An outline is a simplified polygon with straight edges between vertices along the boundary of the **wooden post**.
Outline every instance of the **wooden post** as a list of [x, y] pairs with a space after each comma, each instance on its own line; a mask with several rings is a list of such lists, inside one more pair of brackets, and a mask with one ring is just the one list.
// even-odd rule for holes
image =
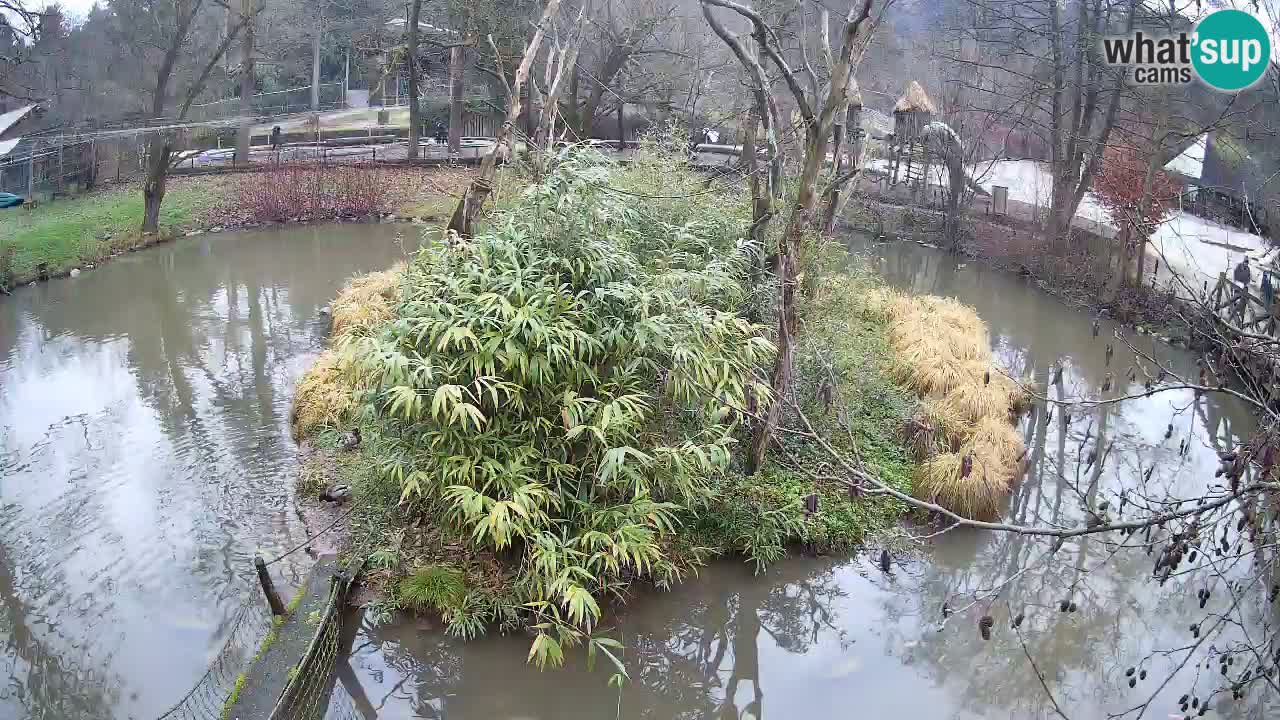
[[625, 128], [624, 111], [625, 103], [619, 98], [616, 118], [618, 135], [619, 136], [618, 145], [618, 150], [621, 152], [625, 147]]
[[255, 555], [254, 562], [259, 580], [273, 615], [286, 615], [285, 607], [281, 599], [275, 589], [263, 558], [259, 555]]
[[28, 192], [27, 203], [31, 203], [34, 199], [35, 173], [35, 158], [37, 143], [33, 142], [31, 146], [31, 153], [28, 164]]

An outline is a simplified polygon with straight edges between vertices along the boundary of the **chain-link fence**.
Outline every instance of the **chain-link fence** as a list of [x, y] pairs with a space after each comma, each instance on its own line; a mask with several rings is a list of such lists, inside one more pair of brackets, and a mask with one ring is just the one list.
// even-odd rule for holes
[[[311, 86], [304, 86], [254, 95], [251, 100], [252, 112], [255, 116], [271, 116], [305, 112], [311, 110]], [[241, 102], [238, 97], [209, 103], [193, 105], [189, 114], [193, 120], [204, 121], [231, 118], [241, 115]], [[325, 111], [345, 107], [344, 87], [341, 82], [319, 84], [320, 110]]]
[[328, 599], [319, 619], [317, 630], [302, 659], [290, 674], [290, 678], [269, 720], [323, 720], [327, 717], [331, 718], [360, 717], [348, 693], [334, 693], [337, 677], [337, 666], [340, 659], [345, 660], [342, 645], [344, 614], [343, 610], [352, 580], [359, 568], [348, 568], [335, 574], [331, 583]]
[[0, 192], [8, 192], [28, 198], [47, 198], [89, 190], [98, 182], [133, 179], [141, 175], [139, 148], [124, 138], [100, 139], [77, 135], [27, 138], [21, 141], [7, 154], [0, 158]]

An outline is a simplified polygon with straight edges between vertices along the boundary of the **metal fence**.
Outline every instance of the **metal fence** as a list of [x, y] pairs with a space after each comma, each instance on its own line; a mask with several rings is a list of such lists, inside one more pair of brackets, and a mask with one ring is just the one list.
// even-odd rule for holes
[[223, 720], [225, 704], [234, 689], [240, 675], [248, 666], [273, 624], [272, 616], [266, 611], [260, 595], [247, 588], [250, 595], [234, 616], [226, 643], [218, 654], [211, 662], [207, 671], [187, 694], [156, 719], [158, 720]]
[[337, 718], [358, 717], [350, 695], [344, 692], [336, 694], [338, 662], [346, 654], [342, 646], [344, 613], [348, 591], [359, 567], [341, 570], [333, 576], [327, 601], [320, 617], [317, 631], [287, 684], [269, 720], [322, 720], [327, 717]]
[[[311, 110], [311, 85], [254, 95], [251, 100], [252, 109], [254, 116], [269, 116], [305, 112]], [[241, 115], [241, 102], [238, 97], [209, 103], [193, 105], [190, 112], [190, 117], [195, 120], [202, 121], [232, 118]], [[331, 110], [345, 107], [344, 87], [341, 82], [319, 84], [320, 110]]]
[[96, 137], [76, 135], [38, 136], [24, 139], [16, 148], [0, 160], [0, 192], [8, 192], [28, 198], [48, 199], [89, 189], [101, 182], [133, 180], [142, 176], [142, 159], [145, 155], [145, 136], [141, 132], [135, 136]]

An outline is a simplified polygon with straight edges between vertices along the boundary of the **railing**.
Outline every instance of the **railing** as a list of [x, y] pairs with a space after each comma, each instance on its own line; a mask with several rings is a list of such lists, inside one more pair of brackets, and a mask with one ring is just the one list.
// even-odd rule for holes
[[[254, 95], [251, 99], [252, 112], [255, 116], [292, 114], [312, 110], [310, 102], [311, 85]], [[209, 103], [193, 105], [190, 111], [191, 118], [198, 120], [213, 120], [239, 116], [241, 112], [241, 101], [238, 97]], [[345, 107], [344, 87], [342, 83], [322, 83], [319, 87], [320, 110], [330, 110]]]

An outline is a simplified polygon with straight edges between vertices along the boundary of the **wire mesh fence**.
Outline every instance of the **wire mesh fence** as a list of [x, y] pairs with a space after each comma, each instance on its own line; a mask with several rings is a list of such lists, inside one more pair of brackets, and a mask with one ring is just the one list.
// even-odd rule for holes
[[[311, 110], [311, 86], [304, 86], [254, 95], [251, 99], [252, 114], [259, 116], [272, 116], [303, 112]], [[241, 102], [238, 97], [224, 100], [191, 106], [190, 118], [200, 121], [230, 118], [241, 115]], [[331, 110], [345, 106], [344, 88], [341, 82], [319, 84], [319, 100], [320, 110]]]
[[344, 613], [343, 608], [356, 569], [347, 569], [335, 574], [331, 583], [327, 602], [317, 621], [317, 631], [302, 659], [290, 674], [290, 678], [269, 720], [321, 720], [325, 718], [360, 717], [348, 692], [335, 693], [338, 662], [346, 656], [342, 645]]
[[187, 694], [157, 718], [157, 720], [222, 720], [225, 703], [234, 690], [240, 675], [249, 664], [273, 625], [272, 616], [266, 611], [259, 594], [249, 593], [248, 599], [239, 608], [232, 620], [225, 645], [211, 662], [206, 672]]
[[77, 135], [26, 138], [0, 160], [0, 192], [8, 192], [28, 198], [50, 198], [65, 194], [71, 194], [90, 189], [100, 182], [133, 180], [141, 176], [145, 142], [140, 146], [132, 136], [103, 139]]

